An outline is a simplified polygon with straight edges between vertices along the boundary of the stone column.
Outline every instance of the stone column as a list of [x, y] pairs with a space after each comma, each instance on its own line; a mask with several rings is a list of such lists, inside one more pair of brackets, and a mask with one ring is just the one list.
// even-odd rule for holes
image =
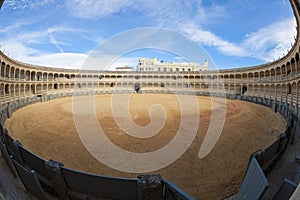
[[297, 115], [298, 113], [298, 94], [299, 96], [298, 92], [299, 94], [298, 89], [299, 85], [298, 87], [299, 83], [298, 81], [296, 84], [296, 106], [295, 104], [296, 108]]

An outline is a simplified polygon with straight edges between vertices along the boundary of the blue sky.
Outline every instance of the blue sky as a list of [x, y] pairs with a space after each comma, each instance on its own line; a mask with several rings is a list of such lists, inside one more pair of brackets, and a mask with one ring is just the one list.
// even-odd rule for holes
[[[182, 35], [204, 49], [213, 61], [210, 65], [215, 64], [218, 69], [252, 66], [272, 61], [286, 54], [294, 42], [296, 22], [294, 18], [291, 6], [288, 0], [171, 0], [154, 0], [150, 1], [130, 0], [62, 0], [58, 1], [52, 0], [5, 0], [0, 13], [0, 49], [14, 59], [29, 63], [52, 67], [81, 68], [89, 53], [96, 49], [105, 41], [116, 35], [128, 30], [155, 27], [170, 30]], [[110, 68], [127, 65], [135, 67], [139, 57], [155, 57], [166, 62], [173, 62], [184, 59], [178, 55], [156, 49], [140, 49], [122, 55], [113, 62]], [[125, 38], [118, 45], [123, 46], [135, 38]], [[117, 56], [110, 52], [106, 52], [106, 56]]]

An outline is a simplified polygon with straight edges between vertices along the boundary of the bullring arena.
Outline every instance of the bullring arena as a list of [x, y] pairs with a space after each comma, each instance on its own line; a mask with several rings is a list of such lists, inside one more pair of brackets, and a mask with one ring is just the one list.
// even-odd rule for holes
[[[285, 121], [279, 113], [275, 114], [268, 108], [244, 102], [227, 101], [227, 120], [218, 144], [207, 158], [200, 160], [197, 155], [204, 136], [207, 131], [210, 119], [210, 97], [198, 97], [200, 106], [200, 113], [204, 117], [200, 119], [200, 125], [197, 138], [186, 154], [171, 165], [161, 170], [155, 172], [170, 180], [196, 198], [211, 199], [219, 199], [232, 193], [237, 189], [247, 165], [248, 158], [254, 150], [266, 148], [285, 129]], [[112, 176], [135, 178], [137, 174], [125, 174], [104, 166], [92, 157], [82, 144], [77, 134], [73, 120], [71, 98], [65, 98], [35, 105], [29, 106], [17, 111], [12, 118], [7, 120], [6, 125], [9, 132], [16, 134], [11, 136], [18, 140], [32, 152], [46, 159], [54, 159], [64, 163], [66, 167], [86, 172]], [[165, 126], [160, 133], [146, 140], [138, 139], [129, 136], [119, 129], [112, 116], [110, 103], [112, 95], [99, 95], [96, 99], [96, 109], [99, 122], [110, 139], [117, 145], [129, 151], [149, 152], [162, 147], [175, 136], [178, 128], [179, 120], [176, 116], [180, 115], [179, 105], [174, 106], [175, 96], [168, 94], [135, 94], [131, 99], [130, 113], [137, 119], [136, 124], [147, 125], [149, 121], [146, 111], [149, 106], [155, 103], [163, 104], [167, 112], [168, 117]], [[268, 126], [274, 127], [271, 132]], [[122, 94], [118, 94], [118, 98], [122, 98]], [[257, 125], [251, 128], [252, 123]], [[174, 173], [179, 170], [182, 173]]]
[[[232, 199], [300, 199], [298, 186], [300, 167], [298, 110], [300, 100], [299, 23], [300, 1], [290, 0], [297, 23], [297, 36], [291, 50], [281, 59], [262, 65], [235, 69], [213, 70], [198, 72], [136, 72], [78, 70], [51, 68], [23, 63], [15, 60], [0, 52], [1, 124], [1, 138], [0, 193], [4, 199], [87, 199], [217, 199], [225, 198]], [[200, 117], [199, 125], [195, 139], [185, 153], [173, 163], [163, 168], [140, 176], [136, 173], [127, 173], [115, 170], [101, 163], [85, 148], [77, 132], [73, 117], [73, 98], [86, 99], [93, 98], [96, 117], [108, 138], [117, 146], [131, 152], [141, 153], [155, 151], [169, 144], [175, 137], [181, 117], [192, 120], [193, 114], [181, 116], [179, 96], [192, 96], [196, 98]], [[112, 111], [112, 98], [127, 100], [129, 94], [129, 112], [133, 122], [143, 127], [156, 120], [166, 119], [164, 125], [157, 135], [142, 140], [128, 135], [117, 126]], [[211, 122], [213, 110], [223, 109], [225, 104], [226, 118], [220, 137], [211, 152], [203, 158], [199, 158], [199, 148], [205, 143], [206, 133]], [[153, 115], [151, 119], [148, 112], [154, 104], [164, 108], [165, 115]], [[137, 83], [141, 88], [141, 93], [135, 93], [134, 88]], [[161, 174], [162, 180], [159, 176], [150, 174]]]

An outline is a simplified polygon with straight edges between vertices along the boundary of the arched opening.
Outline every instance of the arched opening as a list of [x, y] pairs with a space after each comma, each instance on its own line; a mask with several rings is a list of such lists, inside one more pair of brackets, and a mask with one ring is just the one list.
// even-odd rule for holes
[[44, 72], [42, 78], [43, 81], [47, 81], [47, 74], [48, 73]]
[[20, 76], [20, 71], [17, 67], [15, 70], [14, 78], [18, 79]]
[[31, 91], [34, 96], [36, 94], [36, 90], [35, 85], [31, 85]]
[[300, 69], [299, 70], [300, 67], [300, 63], [299, 62], [300, 58], [299, 60], [299, 55], [300, 54], [296, 53], [295, 60], [297, 68], [295, 66], [295, 71], [297, 71], [297, 73]]
[[36, 73], [33, 71], [32, 70], [30, 77], [31, 75], [31, 81], [35, 81], [35, 80], [36, 76], [35, 78]]
[[41, 72], [37, 72], [36, 75], [36, 79], [37, 81], [41, 81], [42, 79], [42, 73]]
[[5, 77], [5, 64], [3, 61], [1, 64], [1, 77]]

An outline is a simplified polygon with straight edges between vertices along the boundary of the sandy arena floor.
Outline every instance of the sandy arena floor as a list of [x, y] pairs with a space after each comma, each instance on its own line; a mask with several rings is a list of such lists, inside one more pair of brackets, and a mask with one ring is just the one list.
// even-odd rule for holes
[[[177, 160], [169, 166], [157, 171], [151, 172], [161, 174], [163, 178], [170, 180], [197, 199], [219, 199], [235, 192], [239, 186], [251, 154], [255, 151], [267, 147], [284, 130], [286, 123], [280, 114], [272, 112], [269, 108], [247, 102], [231, 100], [226, 100], [226, 120], [221, 136], [212, 151], [204, 159], [199, 159], [198, 154], [210, 122], [211, 108], [211, 97], [197, 97], [201, 116], [197, 135], [194, 141], [187, 151]], [[72, 111], [72, 98], [65, 98], [27, 106], [15, 112], [11, 118], [7, 120], [5, 126], [13, 137], [18, 140], [28, 149], [34, 153], [46, 159], [52, 159], [60, 161], [67, 167], [91, 173], [122, 177], [136, 177], [137, 174], [124, 173], [105, 166], [92, 156], [83, 145], [76, 131]], [[109, 139], [116, 145], [126, 150], [134, 152], [147, 152], [157, 150], [168, 144], [176, 133], [180, 123], [181, 113], [179, 103], [175, 95], [145, 94], [133, 94], [130, 99], [129, 110], [131, 117], [135, 123], [141, 126], [145, 126], [151, 122], [148, 112], [151, 105], [160, 104], [165, 108], [167, 116], [166, 122], [162, 130], [153, 137], [146, 139], [132, 137], [124, 133], [116, 124], [112, 116], [111, 99], [112, 95], [96, 95], [95, 108], [100, 125]], [[124, 98], [124, 94], [118, 94], [117, 99]], [[214, 98], [216, 102], [225, 100]]]

